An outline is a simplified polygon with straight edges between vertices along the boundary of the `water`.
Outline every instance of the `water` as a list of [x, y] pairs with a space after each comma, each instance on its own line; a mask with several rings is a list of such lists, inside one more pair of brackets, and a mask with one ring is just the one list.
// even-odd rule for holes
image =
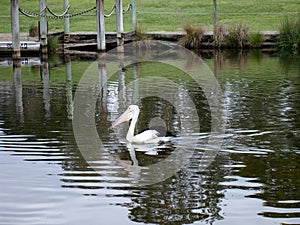
[[[285, 58], [259, 52], [232, 54], [224, 53], [215, 57], [204, 55], [205, 61], [213, 70], [224, 94], [226, 107], [224, 111], [228, 118], [226, 132], [223, 136], [222, 149], [207, 169], [201, 170], [198, 165], [204, 154], [210, 134], [211, 125], [210, 108], [203, 92], [192, 79], [181, 71], [159, 63], [141, 63], [128, 67], [110, 78], [104, 92], [97, 96], [94, 120], [104, 148], [93, 145], [87, 146], [89, 160], [78, 146], [73, 133], [74, 104], [73, 100], [79, 80], [92, 61], [74, 58], [51, 58], [48, 65], [23, 66], [20, 72], [9, 66], [0, 68], [0, 169], [0, 224], [125, 224], [300, 224], [300, 166], [300, 76], [299, 57]], [[176, 135], [170, 145], [144, 148], [139, 146], [128, 146], [124, 138], [128, 127], [126, 124], [113, 131], [106, 130], [134, 99], [138, 99], [133, 84], [125, 90], [119, 88], [128, 85], [137, 77], [145, 77], [158, 73], [180, 85], [175, 91], [177, 96], [175, 100], [185, 110], [180, 114], [174, 106], [158, 96], [149, 96], [137, 102], [142, 110], [137, 127], [139, 131], [146, 128], [149, 122], [162, 123]], [[189, 162], [172, 176], [163, 181], [145, 186], [138, 183], [146, 167], [165, 160], [188, 142], [192, 143], [196, 140], [195, 153]], [[200, 129], [196, 132], [193, 127], [197, 121], [187, 115], [194, 109], [188, 107], [185, 100], [187, 95], [191, 97], [199, 117]], [[188, 132], [193, 131], [189, 136], [185, 136], [183, 131]], [[167, 83], [165, 87], [169, 91]]]

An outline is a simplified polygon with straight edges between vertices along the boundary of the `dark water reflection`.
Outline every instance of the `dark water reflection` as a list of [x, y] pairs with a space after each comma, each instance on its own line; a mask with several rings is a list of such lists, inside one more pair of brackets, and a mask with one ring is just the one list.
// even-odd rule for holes
[[[300, 84], [300, 70], [299, 57], [283, 58], [260, 52], [245, 53], [219, 53], [211, 56], [203, 55], [207, 64], [212, 68], [224, 92], [228, 122], [222, 150], [207, 170], [199, 170], [198, 163], [204, 153], [203, 144], [207, 142], [211, 125], [210, 110], [202, 90], [198, 88], [194, 81], [180, 71], [152, 63], [143, 63], [131, 66], [113, 76], [97, 101], [96, 116], [97, 130], [102, 136], [104, 146], [109, 150], [96, 162], [102, 172], [96, 173], [82, 156], [74, 139], [72, 126], [73, 110], [73, 97], [78, 81], [92, 61], [67, 57], [63, 59], [55, 58], [37, 65], [14, 70], [10, 67], [0, 67], [0, 169], [0, 224], [85, 224], [143, 224], [254, 224], [300, 224], [300, 218]], [[195, 136], [200, 137], [200, 142], [190, 164], [180, 170], [173, 176], [162, 182], [142, 187], [135, 185], [127, 175], [135, 164], [141, 166], [148, 165], [164, 159], [179, 147], [176, 141], [171, 145], [149, 151], [130, 151], [123, 140], [120, 140], [118, 134], [106, 131], [112, 122], [136, 96], [134, 90], [120, 91], [120, 87], [138, 77], [148, 76], [159, 71], [181, 86], [192, 97], [200, 117], [200, 131]], [[142, 112], [137, 130], [143, 130], [153, 118], [161, 117], [169, 129], [178, 134], [182, 128], [182, 122], [173, 106], [159, 97], [148, 97], [139, 102]], [[127, 131], [126, 125], [117, 130], [121, 134]], [[185, 97], [179, 91], [178, 96]]]

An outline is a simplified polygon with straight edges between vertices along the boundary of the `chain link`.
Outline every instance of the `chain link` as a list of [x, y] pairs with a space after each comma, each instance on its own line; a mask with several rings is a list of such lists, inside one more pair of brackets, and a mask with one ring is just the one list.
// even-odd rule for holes
[[[41, 17], [53, 19], [61, 19], [74, 17], [83, 15], [96, 9], [96, 7], [93, 7], [78, 13], [70, 14], [68, 14], [70, 6], [67, 7], [67, 8], [62, 14], [58, 15], [53, 12], [50, 8], [46, 7], [42, 10], [39, 14], [22, 8], [19, 8], [19, 12], [28, 17]], [[116, 7], [115, 3], [112, 8], [108, 14], [104, 14], [105, 17], [109, 17], [112, 15], [116, 8]], [[132, 6], [133, 5], [129, 4], [126, 10], [123, 10], [123, 14], [128, 14], [131, 10]], [[44, 14], [45, 9], [49, 11], [51, 15], [49, 16]]]
[[48, 11], [52, 14], [52, 16], [44, 15], [43, 12], [46, 9], [42, 10], [41, 14], [35, 13], [25, 9], [19, 8], [19, 11], [24, 15], [28, 17], [43, 17], [53, 19], [61, 19], [73, 17], [80, 16], [96, 9], [96, 7], [93, 7], [91, 8], [78, 13], [71, 14], [67, 14], [69, 9], [69, 6], [67, 9], [62, 15], [56, 15], [47, 7], [46, 7]]

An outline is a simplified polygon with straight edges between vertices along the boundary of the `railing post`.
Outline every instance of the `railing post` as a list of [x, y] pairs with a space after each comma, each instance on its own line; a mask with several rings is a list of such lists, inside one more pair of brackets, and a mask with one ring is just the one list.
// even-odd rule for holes
[[18, 4], [18, 0], [11, 0], [11, 20], [12, 38], [12, 50], [13, 48], [12, 59], [15, 60], [20, 60], [21, 56], [20, 51], [20, 38], [19, 23]]
[[117, 41], [117, 45], [120, 46], [124, 44], [123, 37], [123, 31], [124, 33], [123, 24], [123, 13], [122, 0], [115, 0], [116, 8], [116, 25]]
[[137, 25], [136, 16], [136, 2], [135, 0], [131, 0], [131, 4], [132, 8], [131, 7], [132, 13], [132, 28], [135, 33]]
[[[67, 12], [64, 18], [64, 42], [68, 42], [69, 40], [70, 27], [69, 24], [69, 13]], [[63, 0], [63, 11], [67, 10], [69, 6], [69, 0]]]
[[40, 69], [41, 76], [43, 85], [43, 97], [44, 107], [45, 117], [48, 118], [50, 117], [51, 102], [50, 88], [49, 68], [48, 59], [48, 55], [44, 54], [43, 55], [41, 61], [42, 63]]
[[213, 34], [214, 32], [214, 36], [216, 32], [217, 20], [217, 5], [216, 0], [213, 0], [214, 11], [213, 16], [214, 14], [214, 21], [213, 19], [214, 25], [214, 29], [213, 27], [214, 30]]
[[105, 35], [105, 31], [104, 14], [104, 0], [96, 0], [96, 11], [97, 17], [96, 15], [97, 31], [97, 50], [100, 51], [105, 51], [106, 47]]
[[74, 105], [73, 101], [72, 86], [72, 73], [71, 64], [71, 60], [69, 55], [65, 55], [65, 59], [66, 73], [66, 90], [67, 108], [67, 115], [68, 119], [73, 119]]
[[107, 87], [107, 79], [106, 60], [106, 54], [100, 53], [98, 55], [98, 69], [99, 87], [100, 87], [99, 92], [99, 103], [100, 111], [103, 112], [107, 112], [107, 92], [108, 94]]
[[17, 120], [22, 123], [24, 122], [24, 115], [22, 91], [22, 82], [21, 69], [21, 65], [17, 66], [15, 66], [13, 67], [14, 79], [15, 92], [15, 96], [16, 112]]
[[42, 54], [46, 54], [47, 52], [47, 27], [46, 10], [46, 0], [40, 0], [40, 14], [41, 12], [40, 19], [40, 41]]

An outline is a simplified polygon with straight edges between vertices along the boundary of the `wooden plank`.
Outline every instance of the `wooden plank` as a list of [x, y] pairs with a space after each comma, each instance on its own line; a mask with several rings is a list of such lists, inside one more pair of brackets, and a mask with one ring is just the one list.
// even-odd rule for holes
[[[19, 47], [21, 51], [39, 51], [40, 47], [40, 42], [30, 42], [32, 41], [25, 42], [21, 41], [23, 42], [20, 42], [20, 47]], [[13, 46], [12, 42], [2, 42], [1, 40], [0, 45], [0, 51], [6, 51], [8, 52], [13, 51]]]
[[[39, 51], [40, 49], [40, 42], [28, 41], [21, 41], [19, 45], [19, 49], [22, 51]], [[11, 42], [4, 41], [0, 41], [0, 51], [9, 52], [13, 51], [13, 43]]]
[[[41, 65], [41, 61], [40, 58], [36, 57], [28, 57], [24, 58], [21, 58], [21, 66], [39, 66]], [[8, 67], [13, 66], [13, 60], [11, 59], [3, 59], [1, 60], [0, 58], [0, 67]]]

